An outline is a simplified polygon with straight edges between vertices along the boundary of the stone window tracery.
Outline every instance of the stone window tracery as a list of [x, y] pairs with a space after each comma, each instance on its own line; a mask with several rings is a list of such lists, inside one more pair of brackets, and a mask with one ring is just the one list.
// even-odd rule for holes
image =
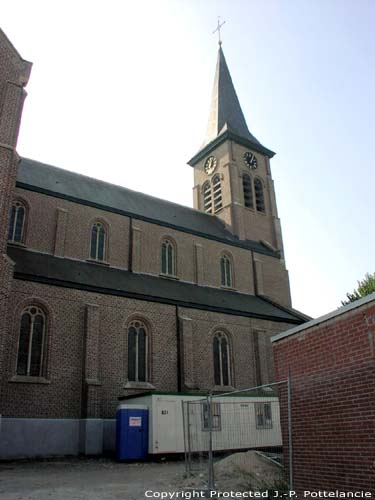
[[33, 305], [25, 308], [22, 313], [21, 318], [18, 347], [16, 375], [27, 376], [41, 376], [42, 372], [44, 353], [46, 322], [46, 318], [45, 314], [41, 308]]
[[228, 287], [232, 288], [233, 286], [233, 269], [232, 262], [229, 256], [225, 254], [220, 259], [221, 282], [221, 286]]
[[94, 260], [100, 261], [104, 261], [105, 259], [107, 234], [106, 230], [104, 226], [101, 222], [95, 222], [92, 226], [91, 230], [90, 251], [90, 258]]
[[176, 276], [176, 253], [174, 244], [168, 239], [164, 239], [161, 246], [161, 270], [162, 274], [173, 276]]
[[214, 371], [214, 381], [216, 386], [227, 386], [231, 385], [231, 379], [230, 354], [230, 350], [228, 338], [224, 332], [219, 331], [215, 334], [213, 342]]
[[138, 320], [133, 320], [128, 327], [128, 380], [132, 382], [148, 382], [148, 340], [147, 329], [144, 323]]
[[8, 235], [8, 239], [10, 242], [23, 243], [24, 241], [25, 231], [26, 215], [27, 213], [25, 204], [18, 200], [13, 203], [11, 210], [9, 228]]

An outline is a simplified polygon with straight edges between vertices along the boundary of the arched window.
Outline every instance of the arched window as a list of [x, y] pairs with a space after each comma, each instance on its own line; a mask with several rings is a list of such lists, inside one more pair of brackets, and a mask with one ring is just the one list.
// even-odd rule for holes
[[221, 285], [227, 287], [233, 287], [233, 279], [232, 264], [231, 260], [227, 255], [223, 255], [220, 260], [221, 276]]
[[228, 339], [226, 335], [222, 332], [217, 332], [214, 337], [213, 344], [214, 368], [214, 379], [215, 385], [220, 386], [224, 385], [225, 386], [231, 385], [230, 366], [230, 352]]
[[208, 213], [212, 213], [212, 196], [211, 185], [209, 181], [207, 181], [203, 186], [203, 197], [204, 207], [204, 211]]
[[243, 185], [244, 203], [245, 207], [252, 208], [254, 208], [252, 185], [250, 176], [247, 174], [243, 174], [242, 179]]
[[106, 233], [104, 225], [100, 222], [95, 222], [92, 226], [91, 231], [90, 254], [90, 258], [94, 260], [101, 261], [105, 260]]
[[265, 212], [265, 205], [264, 194], [263, 185], [260, 179], [256, 178], [254, 182], [255, 194], [256, 208], [258, 211]]
[[15, 201], [12, 206], [11, 210], [8, 236], [8, 240], [12, 242], [19, 242], [19, 243], [24, 241], [25, 226], [26, 214], [26, 208], [24, 204], [20, 201]]
[[17, 374], [24, 376], [42, 376], [42, 371], [43, 357], [46, 322], [46, 318], [44, 313], [39, 307], [31, 305], [24, 309], [21, 316], [21, 320], [19, 337], [17, 361]]
[[161, 270], [162, 274], [174, 276], [176, 275], [175, 256], [175, 250], [174, 246], [170, 240], [166, 239], [162, 242], [161, 251]]
[[148, 355], [148, 339], [146, 327], [142, 321], [135, 320], [130, 323], [128, 327], [128, 380], [134, 382], [146, 382], [148, 377], [147, 363]]
[[220, 177], [218, 174], [213, 177], [212, 182], [213, 200], [214, 212], [215, 212], [222, 208], [222, 197], [221, 184]]

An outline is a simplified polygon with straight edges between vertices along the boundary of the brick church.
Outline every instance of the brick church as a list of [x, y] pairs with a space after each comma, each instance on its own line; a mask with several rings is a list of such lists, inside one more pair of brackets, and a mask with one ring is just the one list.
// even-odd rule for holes
[[0, 409], [1, 416], [0, 457], [12, 456], [12, 450], [26, 448], [36, 434], [42, 439], [56, 440], [62, 445], [57, 452], [64, 452], [64, 441], [76, 439], [77, 453], [82, 451], [82, 434], [91, 432], [90, 422], [113, 420], [119, 396], [154, 391], [189, 393], [240, 389], [273, 381], [274, 373], [270, 337], [304, 321], [307, 317], [292, 308], [280, 226], [270, 165], [274, 153], [259, 142], [248, 128], [220, 45], [219, 49], [207, 133], [202, 146], [187, 164], [194, 169], [193, 209], [19, 156], [16, 145], [31, 64], [22, 58], [0, 30]]

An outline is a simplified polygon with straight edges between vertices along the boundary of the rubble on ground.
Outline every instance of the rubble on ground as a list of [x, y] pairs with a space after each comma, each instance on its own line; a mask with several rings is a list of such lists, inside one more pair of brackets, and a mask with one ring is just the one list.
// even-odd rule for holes
[[263, 454], [253, 450], [252, 451], [235, 453], [215, 463], [214, 467], [215, 485], [216, 489], [223, 491], [258, 491], [275, 489], [279, 491], [287, 487], [287, 483], [283, 467]]

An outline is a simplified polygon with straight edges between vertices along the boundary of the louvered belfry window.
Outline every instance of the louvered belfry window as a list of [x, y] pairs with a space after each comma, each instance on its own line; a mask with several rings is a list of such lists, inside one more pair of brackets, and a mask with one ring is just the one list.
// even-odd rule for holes
[[222, 198], [221, 183], [220, 176], [217, 174], [213, 177], [212, 182], [213, 202], [214, 212], [215, 212], [222, 208]]
[[254, 182], [256, 208], [258, 211], [265, 212], [265, 205], [264, 192], [263, 185], [260, 179], [256, 178]]
[[135, 382], [146, 382], [148, 377], [147, 368], [148, 346], [147, 330], [143, 322], [139, 321], [132, 321], [128, 328], [128, 380]]
[[17, 374], [24, 376], [41, 376], [44, 352], [44, 342], [46, 323], [45, 313], [38, 307], [34, 306], [30, 306], [22, 311], [19, 337], [17, 361]]
[[204, 184], [203, 189], [204, 211], [208, 213], [212, 213], [212, 196], [211, 185], [209, 181], [208, 181]]
[[250, 208], [254, 208], [254, 206], [252, 184], [250, 176], [246, 174], [244, 174], [242, 178], [243, 185], [244, 203], [245, 207]]
[[15, 201], [12, 206], [11, 210], [8, 237], [9, 242], [15, 242], [20, 243], [24, 241], [25, 224], [26, 216], [26, 209], [23, 203], [19, 201]]
[[213, 344], [214, 368], [214, 379], [215, 385], [220, 386], [227, 386], [231, 384], [230, 369], [230, 360], [229, 343], [226, 335], [222, 332], [217, 332], [214, 337]]
[[211, 181], [206, 181], [204, 184], [202, 189], [203, 193], [203, 201], [204, 211], [208, 213], [214, 213], [220, 210], [223, 206], [222, 201], [222, 194], [220, 174], [216, 174]]
[[94, 260], [101, 261], [105, 260], [106, 233], [106, 231], [102, 223], [96, 221], [92, 226], [91, 232], [90, 253], [90, 258]]

